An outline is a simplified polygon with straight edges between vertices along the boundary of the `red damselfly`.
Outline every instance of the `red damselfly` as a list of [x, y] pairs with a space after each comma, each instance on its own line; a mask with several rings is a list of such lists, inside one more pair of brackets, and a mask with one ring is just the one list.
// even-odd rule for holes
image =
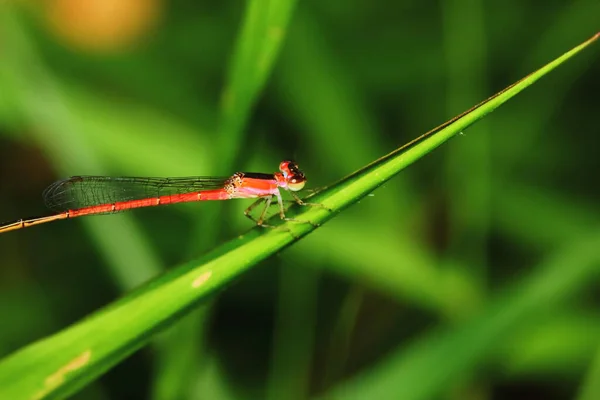
[[[299, 205], [307, 205], [294, 193], [302, 189], [307, 181], [304, 174], [293, 161], [282, 161], [279, 166], [280, 171], [273, 174], [257, 173], [236, 173], [229, 177], [142, 178], [132, 177], [77, 176], [55, 182], [43, 192], [44, 201], [47, 207], [56, 212], [52, 215], [35, 218], [23, 219], [0, 226], [0, 233], [58, 220], [90, 215], [109, 214], [138, 208], [188, 202], [218, 200], [260, 198], [245, 210], [245, 214], [259, 225], [267, 226], [263, 221], [273, 199], [277, 201], [281, 218], [286, 219], [280, 188], [289, 191]], [[249, 213], [264, 200], [265, 206], [259, 217], [255, 218]]]

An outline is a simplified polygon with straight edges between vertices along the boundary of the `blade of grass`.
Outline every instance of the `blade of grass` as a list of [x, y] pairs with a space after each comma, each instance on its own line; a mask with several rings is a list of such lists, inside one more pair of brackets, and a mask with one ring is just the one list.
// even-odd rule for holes
[[[364, 100], [367, 96], [349, 75], [347, 70], [335, 57], [336, 51], [334, 46], [327, 41], [329, 32], [318, 27], [314, 15], [299, 7], [294, 23], [294, 28], [288, 39], [288, 44], [282, 53], [281, 67], [275, 75], [280, 102], [284, 104], [289, 117], [297, 122], [305, 133], [305, 147], [310, 149], [316, 160], [334, 160], [326, 167], [315, 165], [308, 167], [307, 174], [312, 169], [325, 179], [331, 174], [349, 170], [350, 166], [360, 164], [372, 159], [383, 152], [376, 138], [383, 138], [374, 116], [369, 112]], [[356, 224], [376, 220], [387, 220], [386, 210], [405, 207], [414, 192], [404, 180], [394, 181], [397, 197], [381, 199], [377, 206], [365, 207], [368, 218], [357, 218]], [[353, 143], [355, 146], [331, 146], [331, 143]], [[304, 83], [311, 82], [311, 86]]]
[[[38, 399], [63, 397], [76, 391], [146, 343], [154, 333], [172, 324], [216, 291], [222, 289], [234, 278], [260, 261], [285, 248], [301, 237], [316, 229], [314, 225], [286, 222], [281, 229], [267, 229], [256, 227], [196, 260], [169, 271], [84, 320], [56, 334], [24, 348], [0, 361], [0, 398], [33, 398]], [[363, 198], [397, 173], [480, 119], [594, 42], [600, 33], [472, 109], [439, 128], [394, 151], [319, 193], [313, 198], [335, 211], [331, 212], [320, 207], [292, 207], [290, 215], [320, 223], [330, 220], [338, 212]], [[532, 292], [533, 300], [546, 299], [548, 293], [554, 293], [555, 280], [537, 282]], [[582, 248], [577, 248], [575, 259], [589, 254], [590, 243], [586, 242]], [[562, 266], [564, 258], [553, 261], [552, 266]], [[574, 278], [579, 276], [578, 269], [572, 272]], [[492, 322], [502, 325], [506, 319]]]
[[[69, 97], [62, 89], [60, 84], [39, 58], [34, 45], [22, 27], [18, 16], [11, 6], [0, 7], [0, 37], [2, 37], [2, 48], [0, 64], [0, 84], [6, 84], [13, 89], [14, 100], [31, 130], [31, 138], [42, 147], [58, 170], [67, 176], [74, 170], [101, 173], [104, 169], [92, 145], [80, 134], [83, 121], [70, 111]], [[161, 268], [154, 253], [131, 218], [126, 215], [115, 219], [89, 219], [84, 222], [87, 229], [95, 239], [94, 243], [102, 250], [102, 254], [107, 258], [111, 274], [123, 289], [127, 290], [139, 284], [150, 277], [158, 274]], [[106, 235], [107, 230], [114, 234]]]
[[[319, 165], [309, 165], [305, 171], [308, 176], [315, 176], [311, 171], [319, 171], [319, 179], [324, 179], [364, 160], [372, 159], [374, 154], [381, 153], [374, 138], [381, 137], [381, 131], [365, 103], [367, 92], [348, 76], [348, 71], [335, 57], [337, 49], [327, 40], [331, 33], [317, 24], [313, 15], [304, 8], [299, 7], [294, 19], [294, 28], [290, 33], [280, 61], [281, 66], [275, 75], [280, 101], [285, 104], [285, 112], [302, 127], [306, 135], [304, 146], [310, 148], [316, 159], [331, 160], [326, 169]], [[339, 266], [335, 272], [395, 296], [407, 298], [419, 307], [433, 308], [447, 317], [465, 313], [479, 296], [474, 294], [478, 290], [470, 277], [459, 268], [454, 268], [452, 280], [461, 283], [456, 293], [449, 293], [451, 285], [445, 285], [448, 268], [436, 268], [431, 256], [415, 237], [411, 222], [365, 236], [364, 230], [376, 225], [385, 225], [389, 220], [389, 213], [394, 210], [411, 210], [412, 218], [419, 213], [415, 185], [405, 177], [388, 183], [386, 190], [395, 192], [395, 196], [378, 196], [376, 201], [363, 202], [360, 212], [347, 215], [344, 220], [329, 228], [336, 240], [327, 242], [311, 242], [309, 251], [302, 246], [296, 246], [290, 251], [289, 258], [298, 257], [311, 258], [318, 254], [330, 254], [332, 267]], [[350, 147], [330, 146], [334, 143], [354, 143]], [[367, 264], [378, 265], [377, 269], [363, 267]], [[355, 246], [357, 240], [364, 245]], [[416, 51], [412, 48], [408, 52]]]
[[582, 385], [581, 390], [576, 400], [592, 400], [600, 398], [600, 346], [599, 346], [594, 359], [587, 374], [586, 378]]
[[[333, 186], [313, 197], [311, 202], [319, 202], [332, 209], [338, 211], [361, 199], [383, 184], [401, 170], [464, 130], [480, 119], [535, 82], [543, 76], [597, 40], [600, 34], [596, 35], [534, 72], [469, 110], [437, 128], [421, 136], [389, 154], [377, 160]], [[319, 209], [314, 207], [302, 215], [309, 217], [315, 216], [314, 222], [326, 221], [329, 217]]]
[[[574, 80], [587, 70], [594, 67], [589, 63], [574, 63], [570, 76], [558, 79], [553, 88], [553, 96], [548, 96], [532, 93], [529, 101], [536, 104], [524, 119], [518, 111], [506, 113], [496, 120], [496, 131], [505, 131], [512, 140], [508, 151], [501, 150], [508, 147], [501, 142], [498, 143], [500, 151], [497, 164], [495, 165], [496, 179], [504, 180], [506, 176], [519, 175], [524, 160], [528, 158], [526, 154], [534, 148], [541, 135], [547, 132], [551, 116], [557, 112], [565, 100]], [[528, 66], [540, 62], [548, 51], [571, 35], [576, 35], [586, 29], [593, 29], [598, 26], [598, 15], [600, 15], [600, 2], [592, 0], [579, 0], [568, 3], [565, 7], [563, 12], [556, 14], [556, 20], [552, 21], [544, 34], [537, 42], [530, 53], [517, 68], [515, 72], [527, 70]], [[521, 130], [518, 135], [511, 131], [511, 127], [515, 118], [519, 118]]]
[[[460, 146], [454, 146], [446, 152], [445, 185], [449, 194], [446, 236], [448, 242], [444, 253], [461, 259], [464, 264], [469, 266], [468, 271], [483, 292], [486, 285], [488, 261], [488, 246], [491, 192], [493, 179], [491, 175], [490, 134], [485, 120], [476, 127], [476, 134]], [[448, 91], [447, 110], [456, 110], [460, 105], [473, 103], [473, 99], [481, 98], [489, 86], [486, 74], [489, 69], [486, 65], [488, 38], [486, 34], [482, 1], [476, 0], [469, 1], [468, 23], [465, 23], [464, 2], [460, 0], [450, 0], [442, 3], [446, 68], [448, 72]], [[469, 165], [469, 173], [465, 175], [465, 165]], [[462, 266], [458, 269], [468, 269]]]
[[212, 309], [208, 303], [199, 307], [193, 312], [185, 316], [174, 326], [157, 337], [155, 348], [155, 355], [156, 361], [154, 367], [155, 377], [152, 381], [152, 399], [195, 398], [189, 395], [196, 383], [197, 376], [207, 367], [207, 358], [209, 354], [205, 346], [206, 338], [210, 325], [205, 323], [210, 317]]
[[314, 362], [313, 358], [318, 306], [318, 284], [320, 276], [319, 272], [307, 268], [303, 268], [291, 262], [286, 264], [279, 271], [280, 277], [272, 355], [267, 382], [267, 389], [265, 398], [269, 400], [287, 399], [292, 400], [296, 399], [300, 400], [309, 398], [310, 386], [311, 366]]
[[[157, 173], [176, 176], [194, 175], [208, 157], [204, 155], [208, 146], [202, 144], [202, 138], [197, 129], [192, 129], [163, 113], [122, 102], [116, 108], [114, 100], [58, 80], [40, 59], [35, 45], [23, 27], [20, 18], [7, 9], [2, 11], [2, 26], [4, 42], [3, 55], [6, 59], [0, 64], [0, 85], [14, 87], [12, 98], [17, 99], [18, 110], [27, 125], [35, 127], [30, 134], [37, 143], [49, 153], [51, 160], [64, 175], [70, 175], [74, 170], [91, 173], [100, 173], [104, 170], [99, 160], [104, 160], [114, 168], [123, 168], [141, 175], [153, 175]], [[107, 259], [107, 265], [113, 278], [125, 292], [160, 272], [162, 268], [141, 233], [132, 216], [120, 215], [115, 218], [82, 220], [93, 241]], [[166, 378], [174, 376], [184, 380], [187, 375], [170, 372]], [[160, 354], [165, 341], [161, 341], [154, 350]], [[170, 347], [164, 354], [177, 355], [178, 351]], [[199, 331], [195, 328], [190, 336], [198, 340]], [[191, 359], [195, 354], [188, 351], [193, 347], [189, 345], [184, 347]], [[178, 357], [177, 361], [184, 362], [190, 358]], [[172, 385], [181, 390], [182, 386], [178, 382]]]
[[[273, 87], [277, 94], [277, 103], [283, 105], [282, 109], [286, 119], [295, 120], [303, 133], [302, 142], [291, 144], [296, 149], [293, 156], [299, 159], [308, 158], [306, 150], [310, 148], [310, 160], [331, 160], [326, 168], [316, 162], [306, 166], [305, 172], [316, 187], [339, 175], [340, 171], [352, 170], [352, 166], [361, 165], [383, 153], [381, 146], [375, 144], [381, 136], [375, 119], [366, 106], [365, 93], [348, 74], [346, 67], [338, 58], [337, 49], [330, 42], [332, 32], [319, 25], [312, 9], [300, 6], [295, 13], [293, 27], [290, 31], [278, 62], [279, 66], [273, 76]], [[301, 273], [293, 271], [292, 265], [300, 259], [305, 264], [319, 265], [332, 254], [328, 248], [332, 243], [348, 242], [348, 238], [332, 233], [336, 240], [327, 243], [314, 241], [303, 246], [297, 246], [282, 257], [283, 268], [279, 292], [274, 341], [272, 346], [266, 393], [270, 399], [289, 398], [306, 398], [310, 385], [310, 366], [314, 352], [312, 336], [315, 329], [312, 312], [318, 308], [313, 303], [314, 288], [319, 283], [300, 278], [307, 274], [313, 276], [312, 271], [304, 269]], [[384, 210], [393, 205], [400, 207], [405, 203], [397, 197], [381, 196], [378, 203], [364, 204], [358, 219], [346, 214], [347, 221], [355, 230], [365, 232], [356, 224], [378, 223], [386, 218]], [[403, 196], [414, 192], [403, 187], [396, 191]], [[286, 282], [295, 280], [294, 291], [285, 286]], [[330, 143], [353, 143], [353, 146], [331, 146]], [[404, 180], [394, 180], [394, 186], [399, 186]], [[265, 154], [270, 154], [265, 147], [261, 146]], [[293, 273], [297, 278], [285, 277]]]
[[352, 338], [355, 333], [355, 328], [358, 322], [360, 312], [364, 302], [364, 289], [356, 283], [350, 287], [348, 291], [344, 296], [340, 310], [333, 324], [328, 338], [329, 340], [328, 347], [320, 376], [317, 382], [318, 386], [324, 388], [330, 387], [332, 383], [342, 378], [343, 374], [347, 367], [351, 352]]
[[[231, 173], [243, 142], [243, 130], [265, 84], [276, 59], [295, 5], [297, 0], [250, 0], [244, 13], [242, 25], [237, 38], [226, 82], [221, 95], [220, 120], [219, 134], [215, 146], [210, 146], [212, 157], [205, 157], [206, 161], [212, 159], [211, 168], [204, 169], [205, 173], [216, 175]], [[174, 349], [185, 349], [203, 340], [188, 329], [186, 334], [174, 334], [169, 336], [177, 340], [165, 340], [160, 348], [161, 360], [171, 360], [166, 367], [158, 366], [163, 373], [158, 375], [154, 386], [155, 398], [163, 398], [168, 392], [167, 398], [180, 398], [190, 385], [188, 377], [200, 368], [201, 357], [173, 357]], [[223, 215], [223, 210], [219, 207], [219, 212], [213, 213], [204, 218], [197, 226], [189, 242], [189, 248], [198, 251], [198, 243], [201, 239], [204, 247], [208, 249], [220, 235], [219, 231], [227, 217]], [[203, 314], [188, 316], [187, 325], [203, 325], [205, 318]]]
[[390, 395], [407, 400], [435, 398], [448, 386], [470, 372], [494, 350], [499, 340], [540, 313], [550, 309], [591, 280], [600, 265], [600, 254], [597, 250], [600, 245], [600, 232], [596, 232], [591, 237], [587, 235], [558, 251], [548, 260], [537, 268], [537, 272], [523, 281], [511, 287], [489, 304], [484, 313], [453, 329], [435, 332], [417, 341], [407, 348], [399, 349], [373, 369], [349, 381], [327, 394], [327, 398], [350, 399], [383, 398]]
[[[336, 57], [336, 47], [328, 41], [333, 34], [319, 26], [314, 15], [303, 7], [299, 7], [294, 20], [294, 24], [281, 55], [280, 65], [273, 77], [278, 102], [284, 105], [283, 111], [289, 119], [295, 121], [305, 133], [304, 140], [316, 160], [333, 160], [326, 168], [321, 168], [324, 175], [345, 171], [375, 158], [384, 151], [376, 139], [382, 136], [375, 117], [368, 110], [365, 99], [367, 95], [348, 74], [347, 68]], [[343, 142], [358, 143], [357, 147], [331, 146], [332, 142]]]
[[226, 86], [223, 91], [221, 102], [221, 125], [218, 148], [226, 151], [221, 152], [219, 162], [221, 168], [226, 169], [220, 173], [230, 173], [230, 167], [234, 162], [242, 142], [242, 131], [246, 123], [259, 94], [266, 82], [271, 70], [286, 32], [288, 23], [296, 4], [296, 0], [273, 1], [267, 0], [249, 0], [240, 34], [237, 41]]
[[[301, 245], [289, 250], [296, 258], [301, 257], [307, 262], [318, 265], [314, 260], [327, 256], [329, 260], [328, 268], [345, 279], [359, 282], [364, 286], [386, 294], [401, 302], [410, 301], [412, 306], [421, 308], [425, 311], [437, 313], [447, 318], [454, 317], [463, 310], [470, 310], [472, 304], [477, 302], [481, 297], [472, 281], [464, 274], [457, 274], [453, 271], [436, 268], [435, 258], [425, 251], [424, 247], [406, 235], [398, 235], [386, 225], [366, 236], [363, 230], [352, 231], [353, 221], [340, 221], [328, 228], [329, 234], [337, 240], [331, 241], [325, 246], [312, 246], [309, 253], [304, 255], [298, 250]], [[378, 268], [371, 268], [374, 264]]]
[[519, 243], [527, 247], [546, 250], [552, 248], [556, 243], [567, 242], [578, 236], [593, 232], [596, 227], [600, 225], [600, 216], [596, 204], [583, 201], [575, 196], [566, 196], [556, 191], [517, 183], [513, 183], [502, 188], [502, 196], [496, 199], [494, 214], [494, 221], [499, 230], [509, 236], [517, 239]]
[[560, 374], [573, 376], [574, 371], [583, 371], [593, 359], [600, 335], [600, 319], [595, 311], [583, 311], [578, 308], [566, 307], [553, 307], [530, 318], [516, 329], [512, 330], [510, 335], [506, 335], [495, 348], [492, 363], [500, 369], [503, 375], [508, 375], [516, 377], [523, 376]]

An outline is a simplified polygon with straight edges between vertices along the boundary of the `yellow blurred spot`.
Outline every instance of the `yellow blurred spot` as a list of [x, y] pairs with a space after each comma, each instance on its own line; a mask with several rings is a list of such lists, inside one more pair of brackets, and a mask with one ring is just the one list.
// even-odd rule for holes
[[211, 277], [212, 273], [212, 271], [208, 271], [202, 274], [193, 281], [192, 286], [193, 288], [197, 288], [199, 287], [207, 281]]
[[108, 52], [118, 50], [136, 43], [154, 26], [161, 14], [162, 8], [162, 0], [47, 0], [47, 18], [50, 30], [70, 47], [90, 51]]
[[45, 388], [33, 396], [31, 400], [40, 399], [44, 397], [58, 386], [64, 383], [65, 379], [65, 376], [69, 373], [81, 368], [87, 364], [91, 358], [91, 350], [87, 350], [69, 362], [65, 365], [60, 368], [54, 373], [47, 377], [45, 381]]

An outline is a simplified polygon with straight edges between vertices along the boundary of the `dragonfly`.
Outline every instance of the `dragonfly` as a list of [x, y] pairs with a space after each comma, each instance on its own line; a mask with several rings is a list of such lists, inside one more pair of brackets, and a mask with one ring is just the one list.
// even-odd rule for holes
[[[91, 215], [110, 214], [138, 208], [189, 202], [258, 198], [258, 200], [247, 208], [243, 213], [258, 225], [271, 227], [263, 222], [274, 198], [276, 199], [281, 219], [296, 221], [290, 217], [286, 219], [281, 190], [288, 191], [299, 205], [313, 205], [300, 199], [296, 192], [302, 190], [306, 183], [306, 177], [294, 161], [281, 161], [278, 172], [271, 174], [266, 173], [238, 172], [228, 177], [188, 177], [166, 178], [136, 177], [76, 176], [55, 182], [44, 190], [43, 197], [46, 206], [56, 213], [47, 216], [17, 220], [0, 226], [0, 233], [16, 230], [53, 221]], [[266, 205], [257, 219], [250, 214], [254, 208], [261, 203]]]

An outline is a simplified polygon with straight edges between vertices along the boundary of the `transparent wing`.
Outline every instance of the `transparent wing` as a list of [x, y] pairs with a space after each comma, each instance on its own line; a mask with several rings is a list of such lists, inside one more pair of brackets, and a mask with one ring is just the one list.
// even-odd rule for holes
[[58, 181], [49, 186], [43, 193], [43, 198], [47, 207], [54, 211], [61, 212], [71, 209], [77, 209], [96, 205], [158, 197], [168, 195], [181, 194], [206, 190], [223, 188], [229, 177], [198, 177], [164, 178], [111, 177], [95, 176], [76, 176], [67, 179]]

